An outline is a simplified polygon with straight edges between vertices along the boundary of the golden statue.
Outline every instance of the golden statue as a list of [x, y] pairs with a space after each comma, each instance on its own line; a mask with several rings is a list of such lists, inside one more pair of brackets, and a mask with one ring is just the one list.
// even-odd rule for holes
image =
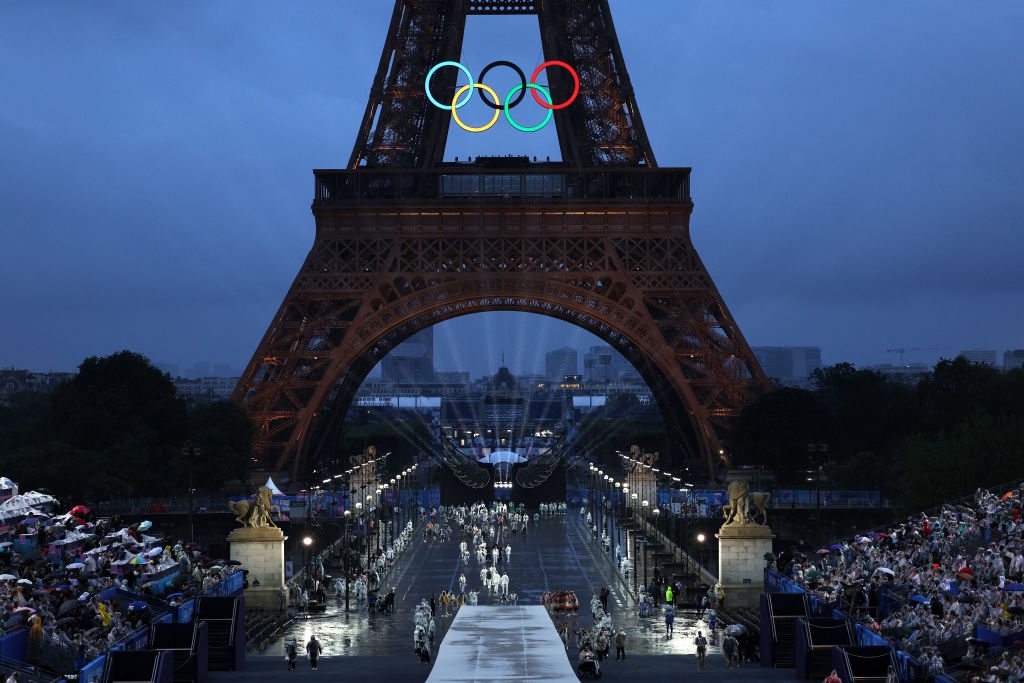
[[236, 515], [236, 521], [248, 528], [259, 528], [276, 527], [273, 517], [274, 512], [280, 513], [279, 508], [272, 503], [272, 490], [266, 486], [260, 486], [252, 501], [228, 501], [228, 506]]

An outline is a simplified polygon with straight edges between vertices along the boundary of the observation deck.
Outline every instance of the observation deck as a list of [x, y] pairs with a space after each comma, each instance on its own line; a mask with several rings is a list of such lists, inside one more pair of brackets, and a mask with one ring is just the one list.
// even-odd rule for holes
[[583, 205], [606, 206], [621, 205], [659, 205], [692, 206], [689, 182], [691, 168], [607, 168], [570, 169], [541, 166], [497, 168], [455, 164], [431, 169], [391, 169], [315, 170], [315, 190], [314, 209], [408, 204], [420, 207], [461, 205], [534, 206]]

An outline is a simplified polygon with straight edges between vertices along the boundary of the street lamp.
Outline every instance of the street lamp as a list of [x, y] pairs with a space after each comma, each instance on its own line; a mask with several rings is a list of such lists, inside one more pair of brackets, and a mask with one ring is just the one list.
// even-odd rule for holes
[[345, 533], [343, 556], [343, 569], [345, 577], [345, 606], [346, 612], [349, 611], [349, 596], [350, 572], [350, 564], [349, 545], [350, 535], [349, 524], [351, 517], [351, 511], [347, 509], [344, 511]]
[[306, 535], [302, 540], [304, 548], [304, 558], [305, 574], [303, 583], [304, 587], [309, 585], [311, 565], [311, 557], [312, 545], [314, 540], [310, 535]]

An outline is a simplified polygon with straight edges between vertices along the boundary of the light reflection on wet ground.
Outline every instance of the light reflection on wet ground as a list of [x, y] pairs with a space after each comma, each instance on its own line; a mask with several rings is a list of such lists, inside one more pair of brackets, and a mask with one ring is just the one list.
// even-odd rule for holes
[[[510, 577], [510, 591], [517, 593], [521, 605], [539, 605], [542, 591], [575, 590], [581, 604], [580, 615], [568, 618], [571, 632], [577, 625], [591, 626], [589, 603], [592, 596], [605, 584], [613, 590], [609, 604], [615, 626], [624, 625], [627, 632], [627, 654], [696, 654], [693, 641], [699, 629], [708, 635], [707, 622], [691, 611], [677, 611], [673, 638], [666, 638], [664, 621], [661, 615], [640, 619], [619, 578], [575, 513], [570, 513], [563, 518], [542, 519], [530, 527], [527, 537], [511, 537], [512, 557], [506, 570]], [[466, 574], [469, 589], [480, 588], [479, 567], [474, 557], [462, 568], [458, 558], [458, 539], [423, 543], [419, 535], [398, 560], [382, 586], [396, 588], [396, 605], [394, 614], [367, 614], [364, 604], [350, 598], [351, 611], [345, 613], [344, 602], [331, 599], [326, 614], [296, 619], [277, 641], [268, 647], [262, 656], [282, 658], [284, 642], [295, 637], [302, 650], [312, 634], [321, 642], [324, 657], [335, 655], [399, 655], [413, 659], [412, 633], [415, 604], [446, 589], [457, 590], [460, 571]], [[435, 647], [440, 645], [451, 619], [441, 617], [438, 607]], [[710, 639], [709, 658], [720, 658], [721, 633]], [[481, 591], [480, 604], [497, 604], [497, 599]], [[575, 642], [570, 638], [570, 661], [576, 661]]]

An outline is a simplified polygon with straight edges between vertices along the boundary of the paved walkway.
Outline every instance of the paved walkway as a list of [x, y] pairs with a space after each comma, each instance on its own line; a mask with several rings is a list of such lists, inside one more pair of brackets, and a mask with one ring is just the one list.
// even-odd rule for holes
[[[794, 680], [794, 671], [763, 669], [751, 663], [737, 671], [727, 670], [718, 645], [722, 636], [712, 639], [706, 671], [697, 673], [693, 640], [698, 629], [707, 634], [707, 624], [693, 612], [677, 613], [673, 638], [666, 638], [663, 620], [657, 617], [640, 619], [609, 562], [602, 555], [575, 512], [562, 517], [553, 517], [531, 524], [527, 536], [510, 538], [511, 560], [506, 570], [510, 577], [510, 590], [518, 594], [519, 605], [538, 605], [542, 591], [575, 590], [581, 604], [580, 615], [568, 618], [571, 630], [577, 623], [590, 626], [589, 599], [604, 585], [612, 590], [609, 606], [615, 625], [627, 628], [627, 664], [605, 661], [604, 680], [655, 680], [686, 674], [685, 680], [734, 681]], [[398, 560], [383, 585], [396, 588], [396, 613], [368, 615], [364, 606], [352, 599], [350, 612], [344, 612], [344, 604], [332, 604], [326, 614], [297, 620], [261, 655], [249, 655], [246, 671], [235, 674], [214, 674], [213, 683], [232, 680], [260, 681], [287, 674], [283, 658], [283, 641], [294, 637], [302, 646], [314, 633], [324, 648], [319, 671], [312, 673], [306, 660], [300, 662], [302, 677], [316, 675], [332, 680], [371, 681], [417, 681], [426, 680], [430, 665], [419, 663], [412, 646], [414, 606], [421, 600], [446, 589], [457, 590], [460, 570], [466, 573], [469, 589], [479, 588], [479, 567], [473, 557], [467, 567], [460, 567], [458, 540], [423, 542], [419, 536]], [[436, 643], [441, 644], [451, 619], [441, 617], [438, 609]], [[575, 665], [577, 650], [571, 641], [567, 657]], [[498, 603], [480, 592], [480, 605]]]

